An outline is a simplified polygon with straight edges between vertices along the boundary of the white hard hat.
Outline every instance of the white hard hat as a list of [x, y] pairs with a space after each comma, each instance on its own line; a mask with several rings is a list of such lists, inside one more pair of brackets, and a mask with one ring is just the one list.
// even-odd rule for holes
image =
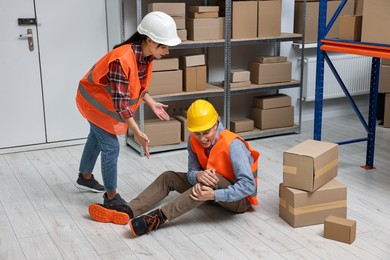
[[144, 17], [139, 25], [138, 24], [137, 31], [141, 34], [146, 35], [151, 38], [154, 42], [165, 45], [170, 46], [175, 46], [181, 43], [181, 41], [177, 34], [176, 24], [172, 17], [162, 12], [158, 11], [154, 11], [149, 13]]

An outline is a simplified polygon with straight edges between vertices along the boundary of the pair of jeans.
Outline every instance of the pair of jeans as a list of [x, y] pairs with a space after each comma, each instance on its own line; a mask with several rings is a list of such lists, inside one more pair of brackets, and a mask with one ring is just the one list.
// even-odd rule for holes
[[103, 180], [104, 187], [106, 191], [111, 191], [117, 189], [117, 165], [119, 154], [120, 148], [118, 139], [116, 135], [110, 133], [88, 121], [90, 125], [90, 130], [83, 152], [80, 163], [79, 169], [80, 173], [92, 173], [97, 160], [100, 153], [101, 157], [101, 169]]
[[[195, 201], [190, 196], [193, 186], [187, 181], [187, 173], [182, 172], [166, 171], [159, 176], [142, 192], [127, 205], [132, 209], [135, 218], [140, 215], [151, 209], [159, 202], [167, 196], [172, 191], [176, 191], [181, 194], [179, 195], [171, 201], [161, 207], [161, 210], [167, 218], [170, 221], [203, 204], [206, 201]], [[242, 213], [248, 210], [251, 205], [247, 199], [243, 198], [242, 200], [231, 202], [217, 202], [217, 204], [230, 211], [237, 213]], [[218, 184], [218, 188], [225, 188], [232, 184], [230, 181], [218, 174], [219, 181]]]

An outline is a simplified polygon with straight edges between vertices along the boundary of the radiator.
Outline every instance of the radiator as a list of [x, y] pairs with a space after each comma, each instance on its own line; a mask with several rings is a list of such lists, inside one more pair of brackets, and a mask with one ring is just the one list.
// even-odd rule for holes
[[[371, 68], [372, 58], [370, 57], [348, 54], [342, 55], [329, 56], [333, 64], [345, 85], [351, 95], [360, 95], [369, 93], [371, 72]], [[304, 64], [303, 95], [304, 101], [311, 101], [315, 100], [316, 70], [316, 57], [312, 58], [306, 58]], [[324, 71], [323, 99], [329, 99], [341, 97], [345, 97], [345, 95], [325, 60]]]

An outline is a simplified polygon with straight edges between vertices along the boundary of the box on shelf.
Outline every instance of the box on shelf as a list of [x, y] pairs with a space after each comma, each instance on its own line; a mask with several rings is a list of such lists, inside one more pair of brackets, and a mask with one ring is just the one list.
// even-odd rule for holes
[[294, 228], [318, 224], [323, 224], [325, 219], [330, 215], [346, 218], [347, 210], [347, 187], [335, 179], [333, 179], [317, 190], [313, 192], [309, 192], [288, 187], [281, 183], [279, 187], [279, 216]]
[[239, 119], [235, 119], [230, 121], [230, 130], [233, 132], [237, 133], [251, 131], [254, 129], [254, 121], [248, 118], [241, 118]]
[[275, 95], [271, 95], [256, 97], [254, 99], [254, 106], [258, 108], [265, 109], [269, 109], [274, 108], [291, 106], [291, 98], [289, 95], [283, 94], [273, 94]]
[[253, 38], [257, 38], [257, 18], [258, 20], [257, 11], [257, 1], [232, 1], [232, 39]]
[[[157, 119], [146, 119], [144, 122], [144, 133], [148, 136], [150, 141], [149, 146], [151, 147], [155, 146], [168, 145], [176, 144], [180, 143], [181, 137], [180, 135], [181, 131], [181, 126], [179, 121], [172, 119], [168, 121], [164, 121]], [[139, 140], [135, 137], [135, 141], [139, 144]]]
[[255, 57], [254, 60], [255, 62], [264, 63], [276, 63], [287, 62], [287, 57], [285, 56], [258, 56], [260, 57]]
[[206, 18], [196, 19], [188, 18], [186, 19], [187, 29], [187, 38], [194, 41], [207, 40], [211, 40], [224, 39], [224, 20], [223, 16], [218, 18]]
[[334, 240], [350, 244], [355, 240], [356, 236], [356, 221], [340, 217], [330, 215], [324, 221], [324, 236], [325, 238]]
[[177, 70], [179, 69], [179, 59], [177, 58], [164, 58], [160, 59], [154, 59], [152, 64], [153, 64], [152, 72], [158, 71]]
[[197, 18], [195, 19], [202, 18], [217, 18], [218, 16], [218, 12], [189, 12], [187, 15], [187, 17], [192, 18]]
[[390, 10], [390, 1], [386, 0], [364, 0], [363, 11], [362, 32], [361, 41], [366, 42], [384, 44], [390, 44], [390, 18], [389, 14]]
[[340, 17], [339, 26], [339, 39], [345, 40], [360, 41], [361, 39], [362, 18], [362, 16], [350, 15], [345, 15]]
[[338, 145], [334, 143], [312, 140], [309, 139], [289, 149], [283, 153], [283, 181], [284, 185], [290, 187], [307, 191], [314, 191], [322, 186], [337, 176], [338, 166]]
[[192, 55], [184, 56], [180, 56], [180, 67], [189, 67], [205, 65], [205, 55], [203, 54], [199, 54], [197, 55]]
[[230, 74], [231, 78], [231, 82], [241, 82], [250, 81], [250, 71], [242, 69], [232, 69]]
[[[306, 12], [305, 35], [305, 43], [316, 43], [318, 36], [318, 24], [319, 2], [317, 1], [315, 2], [306, 2]], [[347, 1], [347, 2], [330, 30], [325, 38], [337, 38], [339, 34], [338, 33], [338, 25], [341, 15], [354, 15], [354, 1]], [[294, 32], [303, 34], [304, 2], [298, 1], [295, 2], [294, 17]], [[327, 1], [327, 19], [326, 23], [328, 23], [337, 9], [340, 5], [341, 1], [337, 0], [338, 1]], [[301, 42], [299, 39], [293, 42]]]
[[257, 37], [277, 37], [281, 35], [281, 22], [282, 0], [268, 0], [266, 1], [258, 1], [258, 14]]
[[288, 62], [274, 63], [266, 63], [250, 62], [249, 65], [250, 74], [251, 82], [255, 84], [263, 84], [278, 83], [287, 82], [291, 81], [292, 69], [292, 64], [289, 60]]
[[180, 3], [149, 3], [148, 6], [148, 12], [156, 11], [160, 11], [165, 13], [173, 17], [175, 16], [180, 17], [185, 17], [185, 13], [186, 9], [185, 4], [184, 2]]
[[387, 95], [386, 93], [385, 100], [385, 105], [384, 110], [385, 108], [384, 115], [384, 120], [383, 120], [384, 122], [383, 127], [386, 128], [390, 128], [390, 93], [388, 93]]
[[182, 92], [182, 70], [174, 70], [170, 71], [164, 71], [152, 72], [152, 78], [149, 87], [148, 91], [150, 95], [154, 95], [169, 94], [178, 93]]
[[355, 15], [362, 15], [363, 13], [363, 6], [364, 0], [355, 0]]
[[386, 59], [382, 58], [381, 61], [381, 65], [390, 65], [390, 59]]
[[388, 65], [383, 65], [383, 62], [381, 66], [380, 65], [379, 83], [378, 88], [378, 92], [383, 93], [390, 93], [390, 66]]
[[230, 88], [233, 89], [242, 88], [249, 87], [251, 86], [251, 82], [249, 81], [244, 81], [240, 82], [231, 82], [230, 84]]
[[202, 65], [204, 66], [186, 67], [180, 67], [183, 71], [183, 90], [186, 92], [199, 91], [206, 90], [207, 70], [206, 65]]
[[187, 124], [187, 118], [182, 115], [177, 115], [173, 117], [181, 123], [181, 141], [186, 142], [188, 141], [189, 136], [191, 132], [188, 131]]
[[187, 30], [185, 29], [181, 29], [177, 30], [178, 37], [183, 41], [186, 41], [187, 39]]
[[206, 12], [218, 12], [219, 10], [219, 6], [189, 6], [188, 9], [189, 12], [208, 13]]
[[284, 107], [268, 109], [262, 109], [255, 107], [251, 107], [251, 114], [250, 118], [254, 120], [254, 126], [262, 130], [286, 127], [292, 127], [294, 124], [294, 106], [287, 106], [289, 107]]
[[186, 29], [185, 22], [185, 17], [176, 17], [178, 16], [174, 17], [176, 16], [172, 17], [174, 20], [176, 24], [176, 25], [177, 28], [175, 29], [179, 30]]

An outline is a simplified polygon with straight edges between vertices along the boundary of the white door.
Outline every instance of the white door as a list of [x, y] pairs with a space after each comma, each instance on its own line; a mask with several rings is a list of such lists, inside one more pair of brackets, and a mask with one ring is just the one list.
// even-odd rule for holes
[[[105, 6], [105, 0], [70, 0], [66, 1], [52, 0], [15, 0], [0, 4], [0, 77], [1, 81], [0, 106], [0, 148], [36, 144], [85, 138], [88, 132], [88, 126], [85, 120], [79, 115], [75, 102], [75, 97], [79, 81], [88, 70], [107, 50], [107, 40]], [[36, 18], [38, 25], [18, 25], [18, 18]], [[27, 32], [30, 28], [34, 49], [29, 51]]]

